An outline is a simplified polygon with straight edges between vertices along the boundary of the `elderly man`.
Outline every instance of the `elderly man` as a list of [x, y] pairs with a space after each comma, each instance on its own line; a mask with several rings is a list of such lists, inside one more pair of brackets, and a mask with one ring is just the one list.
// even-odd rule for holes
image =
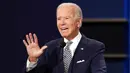
[[24, 70], [24, 73], [106, 73], [106, 66], [105, 61], [103, 56], [104, 48], [105, 48], [104, 44], [100, 42], [93, 39], [90, 39], [81, 34], [79, 30], [82, 24], [82, 18], [83, 20], [82, 12], [79, 6], [73, 3], [63, 3], [59, 5], [57, 9], [57, 26], [60, 33], [63, 38], [56, 39], [49, 42], [42, 47], [40, 49], [38, 42], [38, 40], [36, 34], [33, 34], [33, 36], [30, 32], [27, 36], [26, 34], [26, 40], [27, 41], [23, 40], [24, 45], [26, 46], [27, 52], [29, 56], [28, 57], [27, 64]]

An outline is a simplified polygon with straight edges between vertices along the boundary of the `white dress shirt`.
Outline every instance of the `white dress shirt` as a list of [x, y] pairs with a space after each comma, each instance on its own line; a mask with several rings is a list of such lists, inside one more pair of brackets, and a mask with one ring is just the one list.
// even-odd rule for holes
[[[80, 32], [79, 32], [77, 36], [73, 39], [70, 41], [74, 42], [70, 45], [70, 48], [72, 56], [73, 57], [76, 49], [80, 41], [82, 36]], [[27, 58], [26, 72], [27, 70], [27, 72], [31, 70], [37, 66], [37, 61], [35, 62], [30, 62]], [[69, 41], [65, 38], [64, 37], [64, 42], [67, 43]], [[66, 47], [65, 45], [64, 49]]]
[[[80, 32], [79, 32], [77, 36], [73, 39], [70, 41], [74, 42], [70, 45], [70, 48], [72, 56], [72, 58], [77, 47], [82, 36]], [[65, 38], [64, 37], [64, 42], [67, 43], [69, 41]], [[66, 47], [65, 45], [64, 49]]]

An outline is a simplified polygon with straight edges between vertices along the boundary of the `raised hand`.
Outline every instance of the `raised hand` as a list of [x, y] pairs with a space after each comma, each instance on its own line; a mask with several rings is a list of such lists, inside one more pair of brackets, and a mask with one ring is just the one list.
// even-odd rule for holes
[[42, 46], [44, 47], [40, 48], [38, 43], [38, 39], [36, 35], [37, 34], [33, 34], [33, 36], [30, 32], [29, 35], [26, 35], [26, 40], [27, 41], [23, 40], [24, 45], [26, 46], [27, 52], [28, 53], [30, 62], [35, 62], [38, 58], [44, 51], [47, 47], [48, 46]]

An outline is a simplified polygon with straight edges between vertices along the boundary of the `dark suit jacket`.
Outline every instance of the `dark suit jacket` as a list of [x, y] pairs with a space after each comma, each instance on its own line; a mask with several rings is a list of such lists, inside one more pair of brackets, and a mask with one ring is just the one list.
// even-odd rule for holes
[[[69, 71], [69, 73], [106, 73], [106, 66], [105, 61], [103, 55], [104, 49], [105, 51], [104, 47], [105, 48], [104, 44], [98, 41], [91, 39], [87, 38], [84, 36], [83, 35], [77, 47], [72, 60], [70, 64]], [[62, 49], [59, 42], [64, 40], [62, 39], [56, 39], [58, 40], [54, 40], [46, 44], [48, 47], [40, 58], [39, 58], [37, 66], [32, 70], [28, 72], [27, 73], [64, 73], [64, 67], [62, 59], [63, 47]], [[24, 68], [24, 73], [26, 72]]]

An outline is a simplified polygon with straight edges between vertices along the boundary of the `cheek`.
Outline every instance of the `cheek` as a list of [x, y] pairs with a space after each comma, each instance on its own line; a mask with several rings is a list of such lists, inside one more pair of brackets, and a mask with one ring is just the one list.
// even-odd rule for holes
[[61, 27], [59, 26], [59, 22], [57, 22], [57, 28]]
[[59, 23], [59, 22], [58, 20], [57, 23], [57, 27]]
[[76, 29], [74, 25], [70, 25], [72, 26], [69, 26], [69, 32], [71, 32], [71, 33], [75, 31], [75, 29]]

